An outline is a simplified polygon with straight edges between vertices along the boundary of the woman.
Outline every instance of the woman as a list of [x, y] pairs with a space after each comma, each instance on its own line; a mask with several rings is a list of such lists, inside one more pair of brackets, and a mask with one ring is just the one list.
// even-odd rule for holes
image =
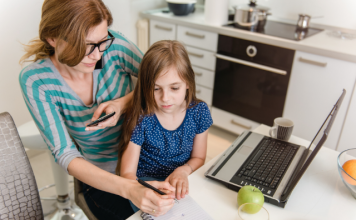
[[[140, 185], [137, 181], [125, 179], [115, 175], [115, 168], [117, 163], [118, 145], [122, 120], [120, 114], [125, 108], [128, 102], [132, 97], [131, 76], [137, 76], [139, 64], [142, 58], [142, 54], [137, 47], [119, 33], [107, 29], [112, 23], [112, 16], [101, 0], [45, 0], [42, 9], [42, 17], [39, 29], [39, 38], [32, 41], [26, 47], [26, 54], [21, 58], [20, 63], [27, 61], [31, 56], [35, 61], [21, 71], [19, 79], [24, 99], [35, 122], [57, 163], [61, 166], [70, 174], [83, 182], [84, 193], [88, 206], [96, 217], [100, 219], [125, 219], [133, 213], [127, 198], [145, 212], [158, 216], [168, 211], [174, 205], [174, 188], [167, 183], [151, 182], [157, 188], [166, 189], [168, 195], [162, 196]], [[100, 117], [105, 112], [106, 114], [116, 111], [115, 116], [94, 127], [85, 127], [88, 123]]]

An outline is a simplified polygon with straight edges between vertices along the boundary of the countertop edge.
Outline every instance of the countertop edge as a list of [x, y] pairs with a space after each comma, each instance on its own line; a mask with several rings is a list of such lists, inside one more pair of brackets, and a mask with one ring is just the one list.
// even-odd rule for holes
[[169, 22], [178, 25], [183, 25], [189, 27], [212, 32], [228, 36], [237, 37], [241, 39], [249, 40], [257, 42], [271, 45], [295, 50], [314, 54], [328, 57], [346, 61], [356, 63], [356, 55], [344, 53], [336, 51], [326, 49], [318, 48], [307, 45], [302, 45], [295, 41], [283, 39], [276, 37], [258, 34], [259, 33], [248, 32], [241, 30], [233, 30], [229, 28], [225, 27], [209, 25], [194, 23], [181, 20], [163, 17], [158, 16], [150, 14], [144, 12], [140, 12], [140, 15], [144, 18], [153, 19], [159, 21], [165, 22]]

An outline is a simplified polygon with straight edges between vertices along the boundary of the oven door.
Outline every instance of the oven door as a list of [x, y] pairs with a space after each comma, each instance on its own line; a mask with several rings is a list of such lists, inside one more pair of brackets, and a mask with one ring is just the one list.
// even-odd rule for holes
[[261, 123], [272, 126], [274, 118], [282, 116], [290, 75], [288, 71], [275, 68], [223, 55], [217, 54], [217, 59], [213, 98], [213, 106], [231, 113], [259, 123]]

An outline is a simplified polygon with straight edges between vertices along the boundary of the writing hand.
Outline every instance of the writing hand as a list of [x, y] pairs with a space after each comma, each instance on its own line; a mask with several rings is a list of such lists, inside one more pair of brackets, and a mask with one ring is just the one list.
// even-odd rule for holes
[[169, 192], [169, 194], [165, 195], [161, 195], [148, 188], [143, 186], [136, 181], [130, 191], [130, 195], [128, 199], [129, 199], [139, 208], [144, 212], [148, 213], [156, 217], [164, 214], [172, 208], [174, 204], [174, 193], [170, 193], [175, 190], [168, 182], [148, 181], [149, 184], [157, 188], [166, 193]]

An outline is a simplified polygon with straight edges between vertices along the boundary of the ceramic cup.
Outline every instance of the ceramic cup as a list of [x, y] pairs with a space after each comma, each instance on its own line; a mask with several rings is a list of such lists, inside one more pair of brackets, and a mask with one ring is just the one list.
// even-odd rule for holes
[[271, 137], [285, 141], [288, 141], [290, 138], [293, 130], [294, 124], [291, 120], [284, 118], [279, 117], [279, 118], [274, 119], [274, 123], [273, 127], [269, 130], [269, 133]]

